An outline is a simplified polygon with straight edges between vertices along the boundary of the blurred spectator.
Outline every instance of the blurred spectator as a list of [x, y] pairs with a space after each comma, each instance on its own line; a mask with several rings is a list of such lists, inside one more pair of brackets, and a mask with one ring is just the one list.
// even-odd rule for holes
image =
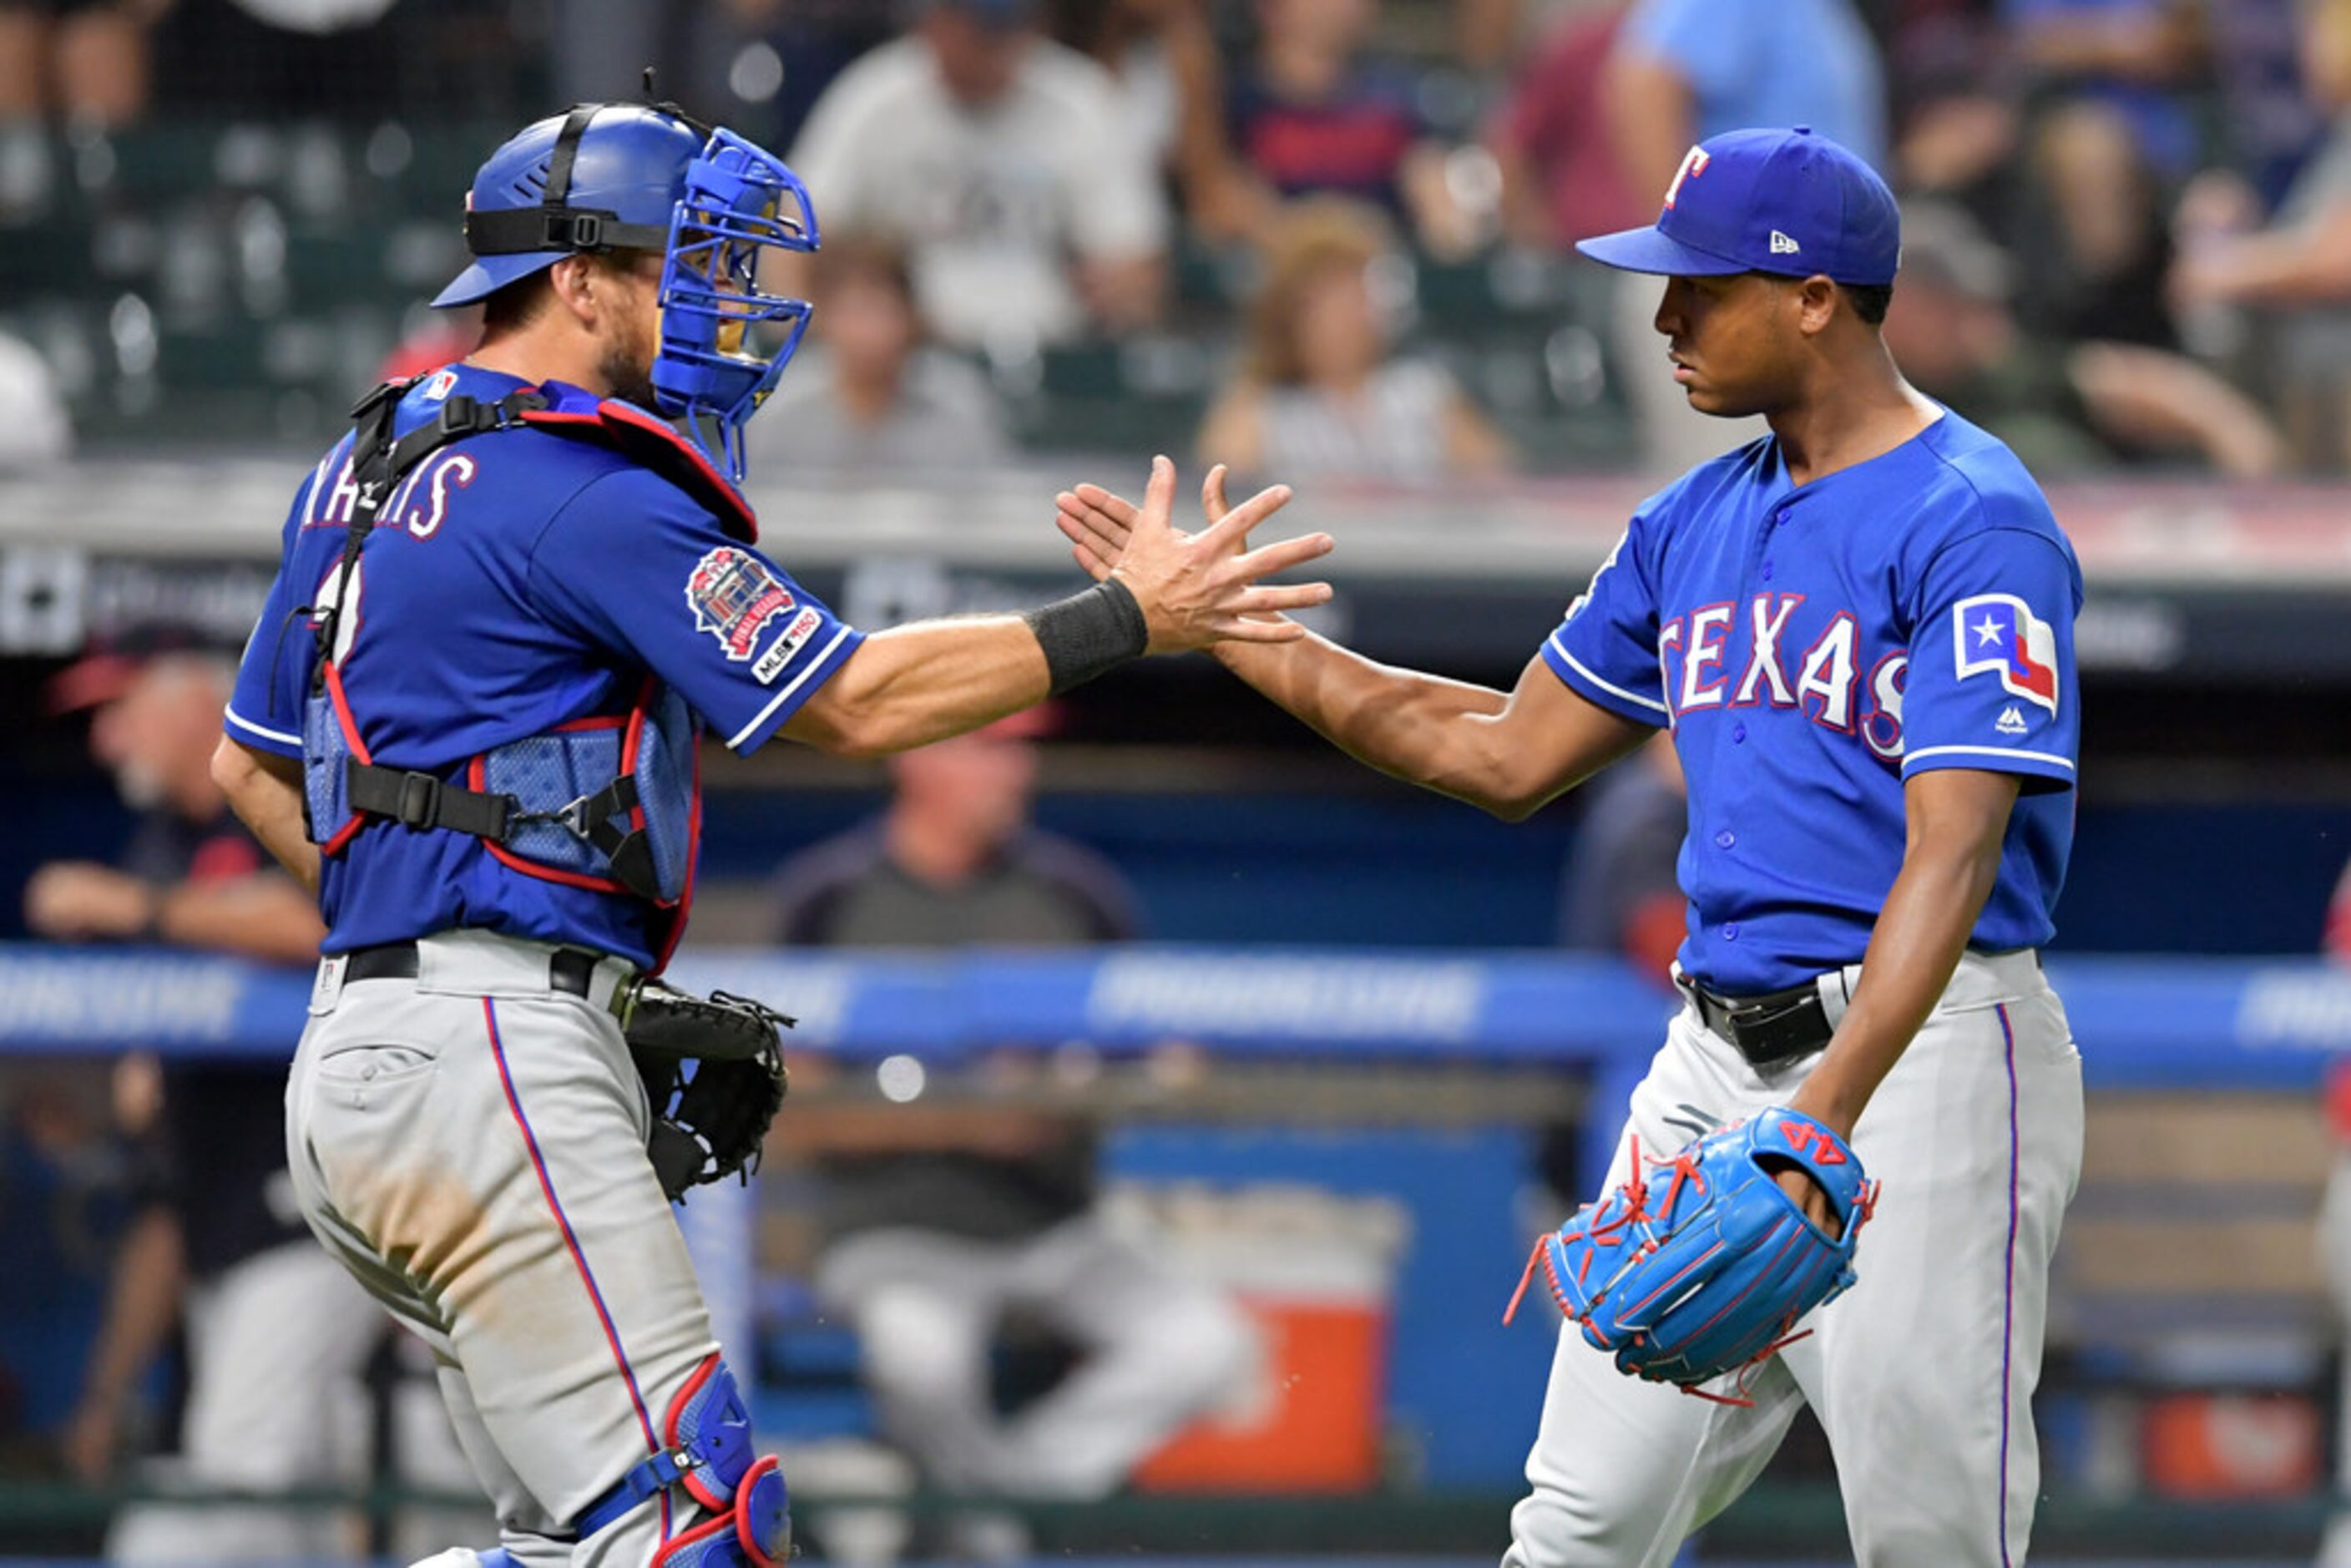
[[74, 432], [51, 368], [27, 342], [0, 329], [0, 471], [30, 467], [65, 458], [72, 450]]
[[1614, 141], [1630, 187], [1645, 198], [1661, 197], [1688, 146], [1733, 129], [1806, 124], [1883, 170], [1886, 162], [1885, 89], [1878, 49], [1850, 0], [1788, 0], [1764, 6], [1740, 0], [1635, 0], [1623, 24], [1604, 92]]
[[[110, 1298], [63, 1448], [69, 1469], [92, 1485], [112, 1480], [131, 1395], [178, 1317], [184, 1315], [189, 1384], [176, 1479], [206, 1488], [260, 1490], [357, 1483], [366, 1476], [361, 1375], [388, 1322], [302, 1224], [284, 1166], [284, 1063], [187, 1061], [165, 1064], [141, 1207], [118, 1256]], [[117, 866], [61, 861], [40, 867], [25, 889], [26, 922], [36, 935], [57, 940], [152, 941], [291, 966], [315, 962], [323, 928], [310, 895], [279, 870], [228, 810], [209, 769], [234, 673], [227, 661], [180, 652], [141, 661], [99, 655], [67, 671], [52, 692], [58, 709], [92, 708], [90, 748], [143, 821]], [[322, 1511], [145, 1505], [117, 1519], [108, 1556], [118, 1563], [267, 1563], [316, 1560], [339, 1552], [343, 1521]], [[430, 1473], [439, 1482], [467, 1474], [443, 1416], [438, 1427]], [[413, 1390], [419, 1411], [438, 1404], [430, 1384]]]
[[2012, 271], [2009, 260], [1957, 207], [1914, 200], [1904, 214], [1904, 261], [1883, 330], [1887, 348], [1913, 384], [2004, 440], [2035, 474], [2047, 477], [2096, 471], [2119, 462], [2189, 458], [2234, 478], [2260, 477], [2278, 473], [2288, 456], [2283, 436], [2258, 405], [2221, 379], [2182, 355], [2138, 345], [2054, 340], [2023, 330], [2010, 308]]
[[2007, 33], [1987, 0], [1894, 0], [1886, 25], [1886, 62], [1897, 123], [1888, 177], [1905, 194], [1932, 193], [1982, 204], [1979, 212], [2003, 211], [2011, 195], [2005, 188], [2021, 132], [2015, 66]]
[[1489, 129], [1487, 140], [1502, 174], [1504, 230], [1518, 243], [1541, 249], [1564, 249], [1579, 239], [1638, 225], [1651, 216], [1647, 192], [1634, 192], [1610, 142], [1610, 127], [1602, 107], [1601, 84], [1626, 10], [1623, 0], [1607, 0], [1569, 18], [1542, 43]]
[[162, 109], [248, 120], [334, 119], [354, 123], [448, 106], [465, 74], [429, 44], [465, 14], [480, 9], [479, 0], [461, 0], [400, 15], [393, 0], [171, 0], [158, 30], [157, 57], [193, 68], [167, 70], [158, 79], [156, 95]]
[[169, 0], [0, 0], [0, 124], [47, 117], [84, 126], [117, 128], [138, 119], [147, 108], [150, 56], [148, 37], [152, 22]]
[[1176, 181], [1193, 226], [1208, 234], [1227, 234], [1242, 221], [1235, 164], [1225, 138], [1223, 64], [1209, 21], [1207, 0], [1046, 0], [1053, 37], [1094, 59], [1114, 77], [1122, 101], [1156, 164]]
[[2293, 0], [2231, 0], [2226, 5], [2205, 5], [2201, 14], [2211, 66], [2219, 89], [2220, 130], [2228, 157], [2227, 173], [2247, 185], [2256, 211], [2270, 212], [2283, 199], [2299, 172], [2326, 141], [2327, 116], [2314, 93], [2304, 67], [2304, 31], [2327, 7]]
[[1391, 358], [1388, 329], [1374, 286], [1380, 262], [1392, 251], [1391, 232], [1378, 211], [1334, 197], [1304, 200], [1281, 216], [1269, 240], [1265, 280], [1251, 305], [1239, 375], [1209, 408], [1199, 439], [1203, 459], [1293, 483], [1319, 477], [1416, 482], [1502, 471], [1513, 461], [1509, 446], [1442, 365], [1420, 358]]
[[2019, 312], [2032, 329], [2069, 338], [2094, 338], [2168, 347], [2177, 342], [2162, 287], [2170, 258], [2164, 199], [2166, 184], [2185, 178], [2200, 152], [2193, 127], [2170, 90], [2203, 63], [2204, 47], [2197, 6], [2179, 0], [2002, 0], [2001, 11], [2035, 108], [2024, 131], [2024, 167], [2037, 199], [2022, 237], [2047, 236], [2049, 244], [2031, 247]]
[[1010, 450], [1000, 410], [987, 380], [961, 358], [925, 345], [903, 252], [887, 242], [832, 234], [809, 264], [813, 315], [810, 338], [745, 434], [754, 472], [818, 469], [873, 474], [964, 474], [1001, 462]]
[[91, 1349], [106, 1298], [110, 1267], [128, 1227], [131, 1175], [124, 1142], [113, 1125], [110, 1076], [103, 1064], [12, 1053], [0, 1071], [0, 1253], [9, 1264], [0, 1274], [0, 1464], [10, 1473], [57, 1473], [53, 1456], [78, 1401], [80, 1368]]
[[[832, 1109], [792, 1140], [818, 1161], [827, 1239], [818, 1267], [820, 1293], [854, 1322], [882, 1427], [949, 1491], [1082, 1499], [1105, 1495], [1180, 1425], [1217, 1400], [1247, 1366], [1252, 1341], [1238, 1307], [1170, 1268], [1142, 1240], [1113, 1226], [1096, 1209], [1094, 1134], [1076, 1114], [988, 1104], [977, 1103]], [[974, 943], [1060, 944], [1125, 939], [1135, 930], [1130, 894], [1113, 872], [1079, 848], [1026, 825], [1037, 762], [1029, 738], [1040, 721], [1034, 709], [979, 732], [891, 758], [895, 794], [880, 823], [813, 849], [786, 867], [778, 878], [778, 938], [797, 946], [946, 946]], [[1076, 1352], [1075, 1366], [1021, 1409], [1000, 1416], [991, 1393], [990, 1350], [1012, 1324], [1045, 1329]]]
[[[1457, 0], [1449, 6], [1454, 23], [1454, 54], [1465, 68], [1482, 74], [1499, 72], [1511, 64], [1521, 44], [1531, 35], [1539, 32], [1538, 21], [1548, 22], [1549, 13], [1592, 5], [1594, 0], [1550, 0], [1543, 5], [1529, 6], [1520, 0]], [[1599, 4], [1614, 6], [1620, 0], [1597, 0]], [[1541, 15], [1531, 17], [1530, 10]]]
[[552, 25], [547, 29], [553, 103], [639, 99], [643, 93], [643, 69], [654, 67], [656, 96], [685, 104], [768, 148], [788, 146], [827, 87], [859, 56], [896, 35], [895, 5], [867, 0], [718, 0], [694, 5], [649, 4], [644, 0], [552, 0]]
[[[1645, 205], [1660, 202], [1687, 151], [1700, 141], [1739, 127], [1807, 125], [1883, 169], [1886, 162], [1884, 88], [1877, 48], [1849, 0], [1785, 0], [1770, 5], [1744, 0], [1636, 0], [1624, 22], [1604, 86], [1605, 113], [1625, 182]], [[1631, 403], [1647, 470], [1677, 473], [1765, 433], [1761, 419], [1722, 420], [1696, 412], [1670, 374], [1654, 322], [1664, 280], [1622, 272], [1615, 277], [1611, 341]]]
[[2186, 172], [2199, 152], [2195, 129], [2171, 89], [2184, 83], [2205, 61], [2204, 7], [2191, 0], [2000, 0], [2000, 16], [2010, 35], [2011, 50], [2039, 92], [2107, 106], [2120, 118], [2133, 148], [2152, 166], [2174, 174]]
[[1093, 329], [1122, 330], [1152, 319], [1160, 304], [1168, 222], [1160, 185], [1114, 79], [1095, 62], [1037, 35], [1031, 0], [925, 0], [912, 35], [877, 48], [844, 71], [818, 105], [788, 162], [807, 183], [823, 226], [884, 232], [906, 245], [924, 315], [946, 341], [1020, 351]]
[[1435, 138], [1418, 105], [1416, 78], [1409, 70], [1364, 57], [1364, 47], [1378, 18], [1378, 0], [1256, 0], [1259, 32], [1254, 49], [1236, 73], [1227, 111], [1231, 142], [1246, 174], [1261, 188], [1249, 200], [1251, 229], [1262, 225], [1276, 200], [1311, 193], [1343, 195], [1374, 204], [1405, 223], [1419, 245], [1441, 256], [1459, 256], [1475, 245], [1474, 225], [1452, 195], [1446, 175], [1446, 150]]
[[2258, 312], [2268, 351], [2260, 355], [2273, 404], [2282, 412], [2304, 463], [2338, 472], [2351, 465], [2351, 0], [2315, 0], [2304, 15], [2304, 71], [2310, 98], [2333, 119], [2334, 127], [2322, 151], [2301, 171], [2270, 225], [2259, 227], [2252, 204], [2227, 200], [2183, 205], [2181, 248], [2171, 281], [2173, 297], [2190, 314], [2248, 307]]

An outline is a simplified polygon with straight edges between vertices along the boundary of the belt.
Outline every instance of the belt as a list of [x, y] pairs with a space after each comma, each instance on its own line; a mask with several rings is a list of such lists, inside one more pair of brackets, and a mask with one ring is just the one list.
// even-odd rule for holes
[[1744, 998], [1719, 996], [1685, 977], [1677, 977], [1677, 983], [1691, 998], [1706, 1028], [1733, 1045], [1752, 1066], [1768, 1067], [1794, 1060], [1826, 1047], [1834, 1031], [1816, 982]]
[[[415, 979], [420, 974], [419, 948], [414, 941], [407, 941], [355, 948], [343, 955], [345, 965], [342, 977], [345, 983], [382, 979]], [[549, 957], [549, 988], [587, 999], [591, 994], [591, 981], [601, 956], [581, 950], [559, 947]]]

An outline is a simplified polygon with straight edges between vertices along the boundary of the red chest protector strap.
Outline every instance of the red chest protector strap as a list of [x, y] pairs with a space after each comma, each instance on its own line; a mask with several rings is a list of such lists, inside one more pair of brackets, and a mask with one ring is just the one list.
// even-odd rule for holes
[[757, 543], [757, 517], [748, 501], [690, 440], [672, 425], [632, 403], [615, 399], [598, 400], [581, 390], [551, 381], [539, 390], [550, 399], [547, 406], [520, 413], [520, 424], [605, 445], [673, 483], [713, 514], [729, 537], [745, 543]]

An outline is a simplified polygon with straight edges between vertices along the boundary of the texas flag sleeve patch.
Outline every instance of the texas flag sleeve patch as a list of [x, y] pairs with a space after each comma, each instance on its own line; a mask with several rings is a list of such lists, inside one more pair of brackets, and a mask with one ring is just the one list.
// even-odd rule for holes
[[2051, 625], [2034, 616], [2022, 598], [1995, 592], [1961, 599], [1953, 609], [1957, 678], [1963, 680], [1982, 674], [1996, 674], [2007, 693], [2032, 701], [2055, 715], [2060, 702], [2055, 635]]

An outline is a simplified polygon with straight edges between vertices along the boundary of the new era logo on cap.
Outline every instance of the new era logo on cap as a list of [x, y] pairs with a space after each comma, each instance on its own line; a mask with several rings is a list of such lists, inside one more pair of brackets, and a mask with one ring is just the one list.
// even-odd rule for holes
[[1754, 271], [1826, 276], [1840, 283], [1865, 287], [1891, 284], [1899, 257], [1899, 216], [1894, 197], [1883, 180], [1859, 157], [1834, 141], [1800, 126], [1790, 130], [1749, 130], [1723, 133], [1690, 150], [1676, 173], [1656, 225], [1578, 242], [1579, 251], [1610, 267], [1644, 273], [1699, 277]]

